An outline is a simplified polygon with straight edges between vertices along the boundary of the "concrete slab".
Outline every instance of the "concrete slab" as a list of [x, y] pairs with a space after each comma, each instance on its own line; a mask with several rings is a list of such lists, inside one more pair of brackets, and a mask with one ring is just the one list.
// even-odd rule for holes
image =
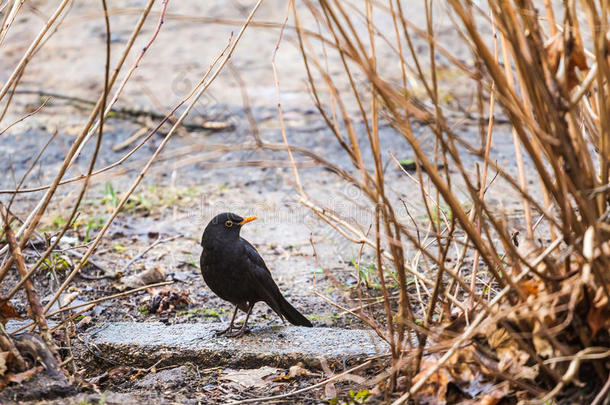
[[311, 328], [291, 326], [263, 327], [254, 327], [250, 333], [238, 338], [229, 338], [215, 335], [214, 331], [227, 326], [220, 323], [208, 323], [167, 325], [157, 322], [134, 323], [130, 322], [119, 322], [105, 324], [89, 330], [89, 347], [99, 352], [98, 356], [117, 363], [137, 367], [148, 367], [159, 362], [158, 367], [181, 364], [192, 362], [201, 367], [227, 366], [247, 368], [259, 367], [264, 365], [286, 368], [302, 361], [306, 366], [316, 368], [320, 366], [321, 359], [325, 359], [329, 364], [344, 366], [350, 365], [369, 357], [386, 353], [389, 346], [370, 330], [330, 328]]

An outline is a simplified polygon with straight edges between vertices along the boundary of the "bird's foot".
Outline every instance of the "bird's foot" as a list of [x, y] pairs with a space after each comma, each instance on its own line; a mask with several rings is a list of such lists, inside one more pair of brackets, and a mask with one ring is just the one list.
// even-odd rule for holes
[[220, 336], [226, 334], [227, 334], [234, 330], [240, 330], [241, 328], [241, 327], [233, 325], [231, 325], [225, 329], [221, 330], [215, 330], [215, 332], [216, 336]]
[[233, 332], [227, 332], [225, 336], [227, 337], [234, 338], [239, 337], [247, 333], [250, 333], [250, 329], [248, 328], [243, 328], [243, 327], [238, 330], [239, 331]]

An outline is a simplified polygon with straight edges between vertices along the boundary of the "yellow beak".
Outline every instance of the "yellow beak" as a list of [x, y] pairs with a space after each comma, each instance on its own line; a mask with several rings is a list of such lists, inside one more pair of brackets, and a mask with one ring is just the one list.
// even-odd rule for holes
[[249, 217], [245, 217], [240, 223], [237, 224], [242, 225], [243, 225], [249, 222], [253, 221], [257, 219], [257, 216], [247, 216]]

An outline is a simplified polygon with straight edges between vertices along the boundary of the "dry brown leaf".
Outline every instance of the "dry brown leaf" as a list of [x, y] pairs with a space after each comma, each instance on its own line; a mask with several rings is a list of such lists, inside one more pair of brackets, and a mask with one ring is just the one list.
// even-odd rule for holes
[[544, 283], [539, 280], [535, 279], [527, 279], [520, 282], [519, 285], [526, 294], [526, 296], [532, 295], [536, 295], [542, 291], [544, 290]]
[[[506, 344], [511, 344], [511, 338], [509, 332], [503, 328], [499, 328], [494, 331], [491, 334], [488, 338], [488, 343], [492, 349], [496, 349]], [[513, 347], [516, 347], [516, 345], [513, 341]]]
[[[588, 69], [585, 51], [579, 34], [574, 35], [571, 29], [568, 33], [568, 37], [565, 41], [562, 33], [558, 33], [548, 40], [545, 44], [545, 50], [547, 54], [547, 59], [552, 72], [555, 75], [563, 69], [562, 64], [566, 64], [565, 76], [567, 80], [567, 87], [569, 91], [581, 83], [576, 70], [584, 71]], [[566, 54], [566, 41], [567, 43], [568, 54]], [[567, 63], [562, 59], [567, 57]]]
[[91, 325], [93, 318], [89, 315], [88, 315], [84, 317], [76, 324], [77, 329], [82, 329], [87, 327], [90, 325]]
[[447, 365], [450, 366], [449, 370], [452, 376], [457, 380], [461, 382], [469, 382], [474, 379], [474, 375], [469, 365], [471, 364], [473, 359], [472, 353], [473, 347], [469, 346], [457, 352], [448, 360]]
[[569, 41], [571, 41], [572, 45], [570, 49], [569, 61], [571, 66], [577, 67], [580, 71], [584, 71], [588, 69], [587, 60], [583, 44], [581, 38], [580, 34], [577, 30], [576, 31], [577, 27], [573, 27], [575, 28], [574, 32], [570, 30], [570, 36]]
[[4, 326], [9, 319], [24, 319], [17, 312], [10, 303], [10, 302], [4, 299], [0, 299], [0, 323]]
[[549, 358], [554, 357], [555, 351], [552, 345], [549, 340], [539, 334], [541, 329], [540, 325], [537, 321], [533, 330], [534, 335], [533, 336], [533, 342], [536, 352], [540, 357], [545, 359]]
[[[446, 403], [447, 386], [450, 381], [452, 381], [452, 378], [449, 372], [445, 367], [441, 367], [439, 370], [430, 376], [422, 387], [417, 393], [415, 397], [417, 403]], [[429, 358], [423, 361], [420, 371], [413, 379], [414, 384], [425, 375], [428, 369], [435, 366], [437, 359]]]
[[504, 389], [505, 390], [498, 390], [494, 391], [491, 393], [483, 395], [483, 397], [478, 401], [478, 405], [495, 405], [499, 403], [506, 395], [508, 390]]
[[591, 334], [590, 338], [594, 339], [598, 331], [605, 326], [607, 318], [604, 313], [605, 312], [604, 307], [591, 306], [588, 312], [586, 317], [587, 323], [591, 330]]
[[162, 313], [174, 311], [174, 308], [182, 308], [186, 307], [191, 303], [189, 290], [185, 289], [181, 290], [177, 288], [167, 287], [151, 291], [151, 295], [149, 309], [151, 313]]
[[257, 369], [242, 369], [238, 370], [230, 369], [225, 369], [220, 378], [223, 380], [232, 382], [246, 388], [262, 388], [270, 384], [273, 381], [265, 380], [265, 378], [277, 373], [279, 369], [267, 366], [264, 366]]
[[325, 385], [325, 398], [329, 399], [336, 398], [337, 396], [337, 392], [335, 386], [333, 382], [330, 382]]
[[303, 376], [308, 376], [312, 374], [310, 371], [298, 365], [294, 365], [289, 368], [289, 376], [293, 378]]
[[8, 373], [4, 376], [8, 382], [14, 382], [12, 383], [22, 384], [26, 380], [30, 378], [39, 372], [43, 370], [43, 366], [37, 366], [25, 371], [18, 373]]
[[128, 287], [135, 288], [147, 285], [153, 284], [164, 281], [166, 276], [164, 272], [159, 265], [139, 273], [126, 277], [122, 278], [122, 283]]

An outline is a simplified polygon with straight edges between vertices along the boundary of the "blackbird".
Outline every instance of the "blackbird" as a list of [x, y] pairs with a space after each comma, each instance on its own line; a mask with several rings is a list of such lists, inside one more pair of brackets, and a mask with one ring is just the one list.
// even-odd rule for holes
[[[285, 299], [273, 279], [264, 261], [255, 248], [246, 240], [240, 237], [240, 230], [243, 225], [258, 218], [253, 216], [244, 218], [232, 213], [221, 213], [212, 219], [206, 227], [203, 233], [201, 243], [203, 249], [200, 262], [201, 270], [204, 280], [211, 290], [221, 298], [236, 306], [229, 327], [216, 333], [232, 337], [241, 336], [246, 330], [247, 322], [255, 302], [264, 301], [283, 319], [285, 318], [294, 325], [312, 327], [311, 322], [306, 318]], [[238, 308], [247, 313], [246, 318], [241, 329], [233, 325]]]

